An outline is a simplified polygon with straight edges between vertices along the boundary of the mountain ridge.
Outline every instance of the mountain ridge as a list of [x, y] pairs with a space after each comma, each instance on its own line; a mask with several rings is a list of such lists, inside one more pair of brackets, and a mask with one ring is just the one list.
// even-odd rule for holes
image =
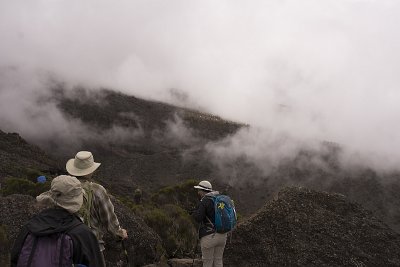
[[[60, 86], [53, 88], [50, 96], [45, 99], [54, 104], [69, 123], [78, 122], [86, 127], [86, 133], [63, 139], [59, 136], [50, 136], [45, 143], [36, 143], [57, 162], [57, 172], [65, 173], [65, 162], [80, 150], [88, 150], [93, 152], [95, 160], [102, 163], [95, 176], [112, 192], [133, 198], [133, 191], [138, 188], [142, 189], [144, 199], [160, 188], [186, 181], [188, 179], [202, 180], [207, 179], [211, 181], [216, 189], [230, 194], [235, 199], [240, 213], [249, 215], [257, 210], [281, 188], [285, 186], [306, 186], [313, 189], [344, 194], [352, 200], [364, 205], [381, 217], [396, 230], [400, 230], [400, 216], [395, 207], [400, 205], [400, 185], [398, 173], [383, 175], [366, 167], [355, 169], [343, 169], [337, 161], [342, 149], [338, 145], [330, 142], [322, 142], [322, 150], [303, 149], [291, 159], [283, 161], [268, 174], [263, 174], [254, 163], [245, 157], [235, 158], [229, 164], [231, 174], [220, 168], [207, 151], [206, 146], [225, 139], [250, 126], [224, 120], [216, 116], [174, 106], [159, 102], [145, 100], [109, 90], [98, 91], [80, 88], [69, 91]], [[55, 144], [63, 148], [55, 150]], [[35, 144], [35, 140], [28, 141]], [[120, 127], [113, 132], [116, 126]]]

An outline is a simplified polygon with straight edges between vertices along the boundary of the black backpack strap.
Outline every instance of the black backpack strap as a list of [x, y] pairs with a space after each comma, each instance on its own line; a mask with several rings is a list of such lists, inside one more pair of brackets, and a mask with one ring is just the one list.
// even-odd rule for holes
[[33, 235], [32, 236], [34, 237], [34, 241], [32, 247], [30, 255], [28, 260], [27, 267], [30, 267], [32, 263], [33, 256], [34, 256], [38, 241], [38, 237], [37, 237]]
[[206, 225], [205, 225], [207, 228], [207, 230], [214, 230], [215, 233], [216, 231], [216, 229], [214, 224], [213, 224], [208, 216], [206, 216], [206, 218], [212, 227], [210, 227]]
[[62, 235], [61, 238], [60, 250], [59, 259], [59, 266], [62, 267], [62, 259], [64, 255], [64, 245], [66, 237], [71, 230], [72, 230], [83, 223], [77, 215], [76, 218], [77, 220], [75, 224], [74, 224], [69, 228], [60, 235]]
[[64, 240], [66, 236], [63, 232], [61, 235], [60, 253], [59, 256], [59, 266], [62, 267], [62, 261], [64, 249]]
[[76, 220], [74, 224], [63, 232], [66, 234], [67, 234], [72, 230], [78, 226], [82, 224], [84, 224], [81, 220], [77, 215], [74, 215]]
[[[206, 213], [206, 218], [208, 222], [211, 227], [206, 224], [203, 225], [207, 228], [208, 231], [214, 230], [212, 231], [216, 232], [216, 229], [214, 224], [211, 220], [207, 215]], [[213, 196], [207, 196], [206, 194], [205, 198], [211, 200], [212, 204], [213, 202], [214, 210], [214, 214], [215, 212], [215, 200]]]

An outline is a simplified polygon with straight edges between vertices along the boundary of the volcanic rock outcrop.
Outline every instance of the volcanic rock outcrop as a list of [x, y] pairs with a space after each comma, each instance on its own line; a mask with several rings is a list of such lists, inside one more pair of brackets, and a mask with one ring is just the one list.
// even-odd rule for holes
[[400, 266], [400, 235], [392, 230], [385, 224], [376, 218], [368, 211], [357, 204], [349, 202], [344, 196], [337, 194], [330, 194], [297, 187], [290, 187], [281, 190], [275, 198], [261, 209], [253, 216], [239, 225], [233, 234], [232, 240], [227, 242], [227, 246], [224, 256], [226, 266], [238, 266], [242, 267], [251, 266]]

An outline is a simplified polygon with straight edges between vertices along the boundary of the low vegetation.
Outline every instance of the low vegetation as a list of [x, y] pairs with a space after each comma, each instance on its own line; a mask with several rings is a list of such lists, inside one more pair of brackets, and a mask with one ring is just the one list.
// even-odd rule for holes
[[166, 252], [166, 257], [170, 258], [177, 257], [192, 257], [197, 245], [197, 231], [195, 223], [187, 211], [193, 208], [196, 200], [196, 195], [192, 187], [199, 182], [191, 179], [181, 184], [164, 188], [152, 195], [149, 201], [144, 201], [139, 205], [126, 198], [119, 199], [137, 215], [141, 217], [146, 223], [150, 227], [159, 235], [162, 240], [163, 246]]
[[13, 194], [22, 194], [29, 195], [35, 197], [40, 194], [50, 189], [50, 181], [48, 181], [44, 183], [35, 183], [29, 180], [21, 178], [16, 178], [12, 177], [10, 178], [6, 178], [4, 184], [3, 182], [2, 187], [0, 191], [2, 196], [5, 196]]
[[[165, 187], [153, 194], [148, 199], [134, 202], [130, 199], [123, 197], [118, 198], [138, 216], [142, 218], [150, 228], [151, 228], [159, 235], [162, 240], [162, 245], [167, 258], [181, 257], [192, 257], [196, 251], [198, 241], [197, 236], [197, 226], [187, 211], [193, 210], [197, 201], [197, 196], [192, 187], [199, 182], [195, 180], [188, 180], [180, 184], [173, 186]], [[51, 180], [44, 183], [33, 182], [41, 173], [33, 169], [25, 169], [21, 174], [22, 178], [10, 177], [6, 178], [2, 185], [0, 192], [2, 196], [6, 196], [14, 194], [20, 194], [29, 195], [34, 197], [50, 189]], [[0, 230], [0, 245], [4, 247], [7, 241], [5, 228], [1, 225]]]
[[9, 250], [4, 248], [8, 248], [10, 244], [9, 243], [6, 226], [1, 224], [0, 225], [0, 266], [7, 266], [9, 263]]

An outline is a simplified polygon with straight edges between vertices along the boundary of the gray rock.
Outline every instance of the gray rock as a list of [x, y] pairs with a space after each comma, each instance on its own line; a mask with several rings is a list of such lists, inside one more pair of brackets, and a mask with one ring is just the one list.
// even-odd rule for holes
[[174, 267], [201, 267], [202, 265], [202, 261], [199, 259], [169, 259], [168, 262], [169, 266]]
[[400, 235], [391, 229], [358, 204], [350, 202], [342, 195], [325, 193], [302, 188], [292, 187], [281, 190], [276, 199], [268, 203], [253, 216], [246, 221], [239, 224], [232, 237], [232, 242], [228, 241], [224, 256], [224, 266], [236, 266], [240, 267], [253, 266], [400, 266]]

